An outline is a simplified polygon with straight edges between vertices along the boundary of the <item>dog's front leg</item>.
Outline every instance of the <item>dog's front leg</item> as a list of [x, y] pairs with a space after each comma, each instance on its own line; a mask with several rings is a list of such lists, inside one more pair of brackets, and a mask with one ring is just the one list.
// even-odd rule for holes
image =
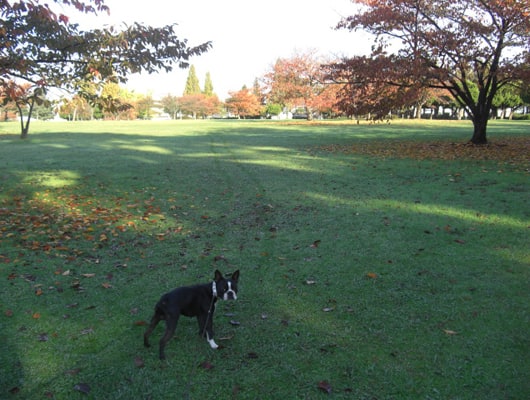
[[215, 342], [213, 338], [214, 335], [213, 330], [213, 326], [212, 322], [213, 314], [209, 313], [198, 316], [199, 328], [200, 329], [199, 334], [203, 337], [205, 337], [209, 344], [212, 349], [216, 349], [219, 347]]

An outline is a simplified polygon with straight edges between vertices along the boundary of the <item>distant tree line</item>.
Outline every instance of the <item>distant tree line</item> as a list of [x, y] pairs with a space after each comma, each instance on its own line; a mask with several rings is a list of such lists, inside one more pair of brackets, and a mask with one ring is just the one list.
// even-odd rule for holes
[[[343, 117], [374, 120], [388, 119], [395, 115], [410, 118], [469, 118], [474, 126], [471, 142], [478, 144], [487, 143], [486, 128], [490, 118], [513, 118], [515, 110], [526, 110], [530, 103], [530, 2], [517, 0], [465, 0], [461, 1], [433, 0], [428, 2], [413, 0], [391, 0], [383, 2], [351, 0], [361, 5], [354, 14], [339, 21], [336, 29], [363, 30], [373, 34], [374, 42], [371, 55], [326, 59], [312, 51], [277, 59], [272, 67], [249, 88], [245, 84], [222, 102], [215, 93], [211, 76], [207, 72], [202, 90], [194, 66], [190, 67], [182, 96], [169, 94], [161, 99], [129, 92], [120, 86], [130, 73], [168, 71], [174, 66], [189, 67], [189, 57], [199, 55], [211, 48], [209, 42], [193, 47], [177, 37], [173, 26], [156, 28], [135, 24], [122, 31], [111, 28], [83, 31], [65, 15], [55, 11], [48, 4], [38, 0], [4, 2], [0, 14], [3, 19], [0, 28], [0, 101], [3, 119], [20, 118], [22, 137], [27, 136], [31, 114], [40, 118], [60, 117], [71, 120], [100, 118], [111, 119], [151, 119], [161, 115], [174, 119], [220, 117], [249, 118], [272, 118], [289, 117], [305, 119]], [[56, 0], [55, 2], [85, 13], [109, 12], [103, 0]], [[47, 92], [54, 87], [66, 89], [69, 95], [59, 102], [51, 102]]]

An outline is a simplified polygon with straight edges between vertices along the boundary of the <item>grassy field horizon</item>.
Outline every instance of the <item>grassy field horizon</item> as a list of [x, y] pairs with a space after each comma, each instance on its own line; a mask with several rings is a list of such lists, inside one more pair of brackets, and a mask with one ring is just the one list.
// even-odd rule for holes
[[[0, 124], [0, 397], [19, 399], [50, 398], [139, 399], [207, 398], [260, 399], [294, 398], [415, 399], [516, 399], [528, 397], [530, 251], [528, 247], [530, 174], [528, 121], [491, 121], [488, 129], [491, 145], [480, 149], [466, 144], [473, 130], [470, 121], [401, 121], [378, 125], [332, 122], [230, 121], [155, 121], [32, 122], [28, 140], [19, 140], [17, 123]], [[220, 350], [214, 352], [197, 334], [197, 321], [181, 317], [175, 337], [166, 347], [167, 361], [159, 361], [156, 344], [164, 329], [160, 325], [151, 338], [153, 348], [143, 348], [142, 336], [158, 297], [174, 287], [211, 281], [215, 268], [227, 273], [241, 269], [239, 300], [219, 304], [213, 321]]]

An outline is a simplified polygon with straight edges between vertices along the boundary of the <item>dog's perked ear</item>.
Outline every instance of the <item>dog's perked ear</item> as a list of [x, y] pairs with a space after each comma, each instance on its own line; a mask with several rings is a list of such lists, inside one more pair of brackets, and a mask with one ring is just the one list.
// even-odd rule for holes
[[231, 279], [232, 281], [237, 282], [239, 278], [239, 274], [240, 274], [239, 270], [236, 271], [232, 274]]
[[218, 282], [223, 279], [223, 277], [222, 273], [218, 270], [215, 271], [214, 280], [216, 282]]

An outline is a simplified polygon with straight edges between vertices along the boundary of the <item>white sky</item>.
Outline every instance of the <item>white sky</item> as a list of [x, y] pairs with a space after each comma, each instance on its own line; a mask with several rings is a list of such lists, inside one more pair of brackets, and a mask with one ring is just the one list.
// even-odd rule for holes
[[[206, 73], [210, 71], [215, 93], [223, 100], [229, 96], [227, 92], [240, 90], [243, 85], [252, 86], [254, 79], [263, 76], [272, 66], [278, 57], [289, 57], [298, 52], [303, 53], [313, 49], [323, 56], [358, 55], [368, 53], [372, 43], [368, 36], [362, 33], [343, 30], [337, 31], [333, 29], [342, 17], [353, 14], [356, 6], [348, 0], [270, 0], [264, 1], [238, 0], [106, 0], [105, 4], [109, 5], [111, 16], [99, 16], [96, 23], [113, 24], [139, 22], [155, 26], [178, 23], [177, 31], [182, 38], [188, 39], [188, 44], [193, 46], [210, 40], [214, 47], [205, 54], [191, 59], [190, 63], [194, 65], [202, 88]], [[169, 94], [181, 97], [189, 69], [182, 70], [177, 67], [172, 73], [152, 75], [143, 74], [130, 77], [127, 88], [141, 94], [151, 94], [155, 99]], [[70, 13], [71, 20], [77, 19]]]

